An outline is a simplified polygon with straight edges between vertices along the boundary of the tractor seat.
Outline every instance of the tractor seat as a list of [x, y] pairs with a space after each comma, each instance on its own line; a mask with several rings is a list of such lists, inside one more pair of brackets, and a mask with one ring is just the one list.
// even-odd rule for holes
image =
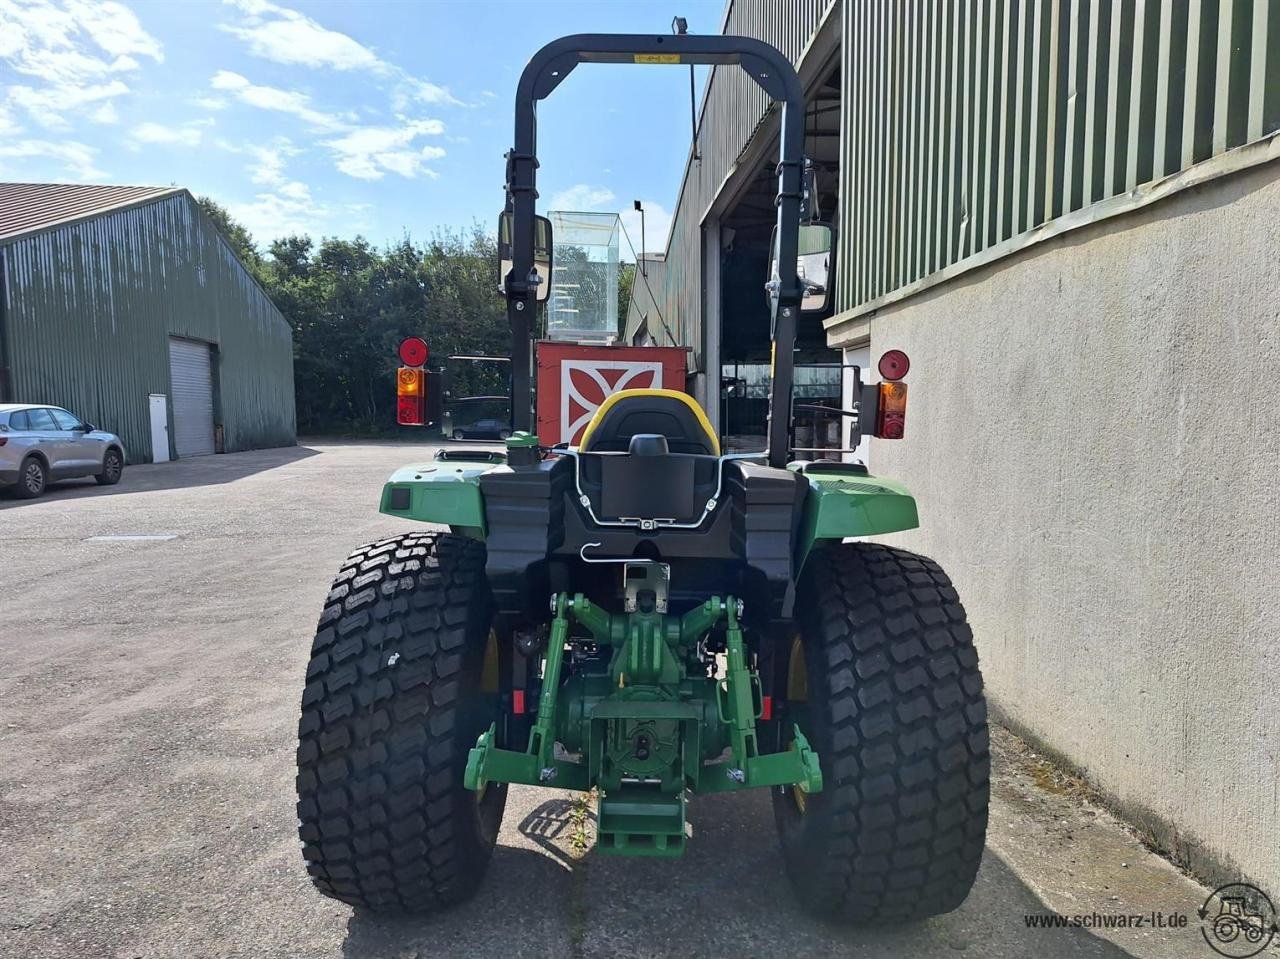
[[621, 518], [662, 519], [686, 522], [697, 519], [716, 490], [720, 444], [702, 409], [685, 393], [660, 389], [622, 390], [605, 398], [584, 431], [579, 444], [581, 489], [588, 497], [596, 513], [612, 521]]
[[656, 435], [665, 437], [669, 453], [720, 456], [720, 443], [704, 412], [690, 396], [680, 391], [661, 389], [634, 389], [619, 391], [607, 397], [597, 409], [583, 432], [578, 447], [581, 452], [605, 452], [626, 453], [630, 451], [632, 437], [638, 435]]

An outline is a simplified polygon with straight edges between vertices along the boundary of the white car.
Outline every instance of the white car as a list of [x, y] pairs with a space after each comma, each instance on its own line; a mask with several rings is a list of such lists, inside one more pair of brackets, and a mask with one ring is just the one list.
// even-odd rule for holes
[[63, 408], [33, 404], [0, 404], [0, 488], [10, 487], [18, 498], [32, 498], [40, 496], [50, 481], [75, 477], [93, 476], [100, 485], [115, 485], [122, 477], [125, 461], [125, 449], [118, 435], [99, 430]]

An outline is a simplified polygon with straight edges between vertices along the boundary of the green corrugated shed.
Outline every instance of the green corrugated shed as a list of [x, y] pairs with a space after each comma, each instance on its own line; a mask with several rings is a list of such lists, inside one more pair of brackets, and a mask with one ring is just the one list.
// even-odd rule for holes
[[[222, 427], [225, 451], [294, 445], [296, 438], [291, 329], [187, 190], [19, 184], [0, 185], [0, 402], [34, 402], [63, 406], [124, 438], [131, 462], [152, 461], [148, 394], [171, 395], [169, 337], [187, 338], [210, 343], [214, 378], [214, 423]], [[171, 399], [169, 437], [174, 437]]]

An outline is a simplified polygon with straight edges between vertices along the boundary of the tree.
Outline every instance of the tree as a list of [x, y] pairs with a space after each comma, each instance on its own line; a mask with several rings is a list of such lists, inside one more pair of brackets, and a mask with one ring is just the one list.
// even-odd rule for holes
[[196, 197], [196, 203], [210, 218], [236, 254], [251, 272], [256, 274], [261, 265], [261, 258], [251, 235], [245, 227], [232, 219], [226, 209], [208, 196]]
[[[465, 231], [440, 231], [423, 247], [408, 237], [381, 250], [359, 235], [349, 240], [291, 235], [273, 240], [263, 255], [248, 232], [213, 201], [203, 197], [199, 202], [286, 318], [293, 332], [296, 405], [299, 433], [388, 434], [395, 431], [395, 375], [398, 341], [409, 335], [423, 336], [432, 350], [431, 365], [442, 365], [450, 354], [510, 355], [504, 302], [496, 293], [496, 239], [477, 224]], [[447, 382], [453, 396], [504, 395], [509, 391], [509, 363], [453, 363]]]
[[635, 263], [621, 263], [619, 271], [618, 310], [619, 324], [618, 335], [620, 341], [624, 338], [634, 282], [636, 277], [637, 267]]

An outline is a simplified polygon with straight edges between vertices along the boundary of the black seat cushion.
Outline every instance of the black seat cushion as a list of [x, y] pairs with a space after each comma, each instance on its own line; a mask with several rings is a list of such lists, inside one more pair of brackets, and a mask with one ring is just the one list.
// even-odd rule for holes
[[588, 496], [597, 515], [604, 519], [616, 520], [622, 518], [670, 519], [685, 522], [697, 519], [716, 490], [718, 458], [712, 455], [672, 453], [658, 456], [629, 455], [605, 456], [588, 454], [579, 455], [581, 490]]

